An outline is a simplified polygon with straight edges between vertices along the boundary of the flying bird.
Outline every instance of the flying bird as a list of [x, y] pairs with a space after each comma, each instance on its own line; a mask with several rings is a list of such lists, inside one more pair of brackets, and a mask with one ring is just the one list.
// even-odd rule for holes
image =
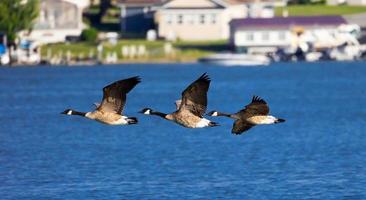
[[209, 120], [204, 118], [203, 115], [205, 114], [207, 105], [207, 93], [209, 88], [210, 82], [209, 76], [205, 73], [186, 88], [182, 93], [182, 99], [175, 102], [176, 104], [177, 110], [170, 114], [166, 114], [161, 112], [155, 111], [150, 108], [145, 108], [139, 112], [148, 115], [155, 115], [160, 117], [174, 122], [182, 126], [189, 128], [198, 128], [218, 126], [218, 124]]
[[210, 116], [223, 116], [235, 119], [235, 121], [232, 128], [232, 133], [238, 135], [248, 130], [254, 126], [262, 124], [271, 124], [285, 122], [285, 120], [269, 115], [269, 108], [267, 104], [264, 100], [257, 96], [253, 96], [252, 101], [251, 103], [246, 106], [245, 107], [245, 108], [234, 114], [229, 114], [216, 111], [212, 111], [207, 114]]
[[136, 117], [129, 117], [122, 115], [123, 109], [126, 103], [126, 99], [127, 93], [129, 93], [137, 84], [141, 82], [139, 77], [135, 76], [127, 79], [117, 81], [111, 84], [104, 87], [103, 90], [103, 98], [101, 103], [93, 103], [96, 107], [95, 111], [89, 112], [81, 112], [70, 109], [65, 110], [60, 114], [71, 115], [77, 115], [91, 119], [105, 124], [112, 125], [125, 125], [136, 124], [138, 121]]

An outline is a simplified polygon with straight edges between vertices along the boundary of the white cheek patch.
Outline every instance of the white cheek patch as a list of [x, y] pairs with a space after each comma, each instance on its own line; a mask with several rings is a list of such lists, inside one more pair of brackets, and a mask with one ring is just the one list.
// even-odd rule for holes
[[69, 110], [67, 113], [67, 115], [72, 115], [72, 110]]
[[218, 112], [213, 112], [212, 116], [218, 116]]
[[150, 115], [151, 114], [150, 110], [147, 110], [143, 113], [146, 115]]

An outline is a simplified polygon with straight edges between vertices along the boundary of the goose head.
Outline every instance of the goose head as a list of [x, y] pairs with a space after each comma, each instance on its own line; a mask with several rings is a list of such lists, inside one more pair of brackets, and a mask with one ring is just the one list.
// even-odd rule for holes
[[206, 114], [209, 116], [218, 116], [218, 112], [214, 110], [215, 111], [212, 111]]
[[151, 115], [153, 111], [151, 108], [145, 108], [140, 111], [138, 112], [146, 115]]
[[73, 111], [72, 109], [66, 109], [66, 110], [60, 113], [60, 114], [71, 115], [72, 115]]

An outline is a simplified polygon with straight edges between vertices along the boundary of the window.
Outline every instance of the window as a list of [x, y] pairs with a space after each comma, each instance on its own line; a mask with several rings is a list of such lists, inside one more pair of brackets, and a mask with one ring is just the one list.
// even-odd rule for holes
[[151, 8], [149, 7], [145, 7], [143, 8], [144, 18], [153, 18], [153, 12], [151, 12]]
[[216, 24], [216, 20], [217, 22], [216, 18], [216, 14], [212, 14], [211, 17], [211, 22], [212, 24]]
[[282, 41], [285, 40], [286, 40], [286, 32], [282, 31], [281, 30], [278, 34], [278, 39]]
[[181, 15], [178, 15], [178, 24], [182, 24], [183, 22], [183, 15], [179, 14]]
[[268, 41], [269, 39], [269, 32], [263, 32], [262, 35], [262, 40], [264, 41]]
[[201, 24], [205, 24], [205, 16], [206, 15], [202, 14], [200, 16], [200, 22]]
[[253, 41], [254, 39], [254, 34], [251, 32], [247, 32], [246, 35], [246, 40], [249, 41]]
[[187, 15], [186, 14], [185, 19], [187, 23], [192, 25], [193, 23], [194, 25], [194, 16], [192, 15]]
[[172, 24], [173, 20], [172, 19], [172, 15], [169, 14], [165, 16], [166, 22], [168, 24]]

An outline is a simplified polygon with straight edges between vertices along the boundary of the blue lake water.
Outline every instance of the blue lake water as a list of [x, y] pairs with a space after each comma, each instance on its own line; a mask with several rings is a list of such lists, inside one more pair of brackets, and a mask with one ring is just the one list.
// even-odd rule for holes
[[[366, 199], [366, 66], [364, 62], [324, 63], [280, 63], [265, 67], [235, 67], [229, 68], [196, 64], [167, 64], [151, 65], [141, 64], [95, 67], [38, 67], [0, 68], [0, 199], [185, 199]], [[209, 92], [208, 111], [215, 109], [227, 112], [238, 111], [250, 102], [252, 95], [259, 95], [267, 101], [273, 115], [286, 119], [286, 123], [264, 126], [258, 126], [239, 136], [230, 133], [233, 120], [225, 118], [211, 118], [222, 126], [203, 129], [188, 129], [156, 117], [141, 115], [136, 112], [147, 106], [167, 113], [175, 109], [174, 101], [180, 98], [181, 91], [204, 72], [208, 72], [212, 80]], [[93, 109], [92, 103], [101, 101], [103, 87], [113, 81], [137, 75], [142, 76], [142, 82], [128, 96], [125, 115], [139, 117], [139, 124], [131, 126], [107, 126], [81, 117], [60, 115], [61, 111], [70, 107], [84, 112]]]

